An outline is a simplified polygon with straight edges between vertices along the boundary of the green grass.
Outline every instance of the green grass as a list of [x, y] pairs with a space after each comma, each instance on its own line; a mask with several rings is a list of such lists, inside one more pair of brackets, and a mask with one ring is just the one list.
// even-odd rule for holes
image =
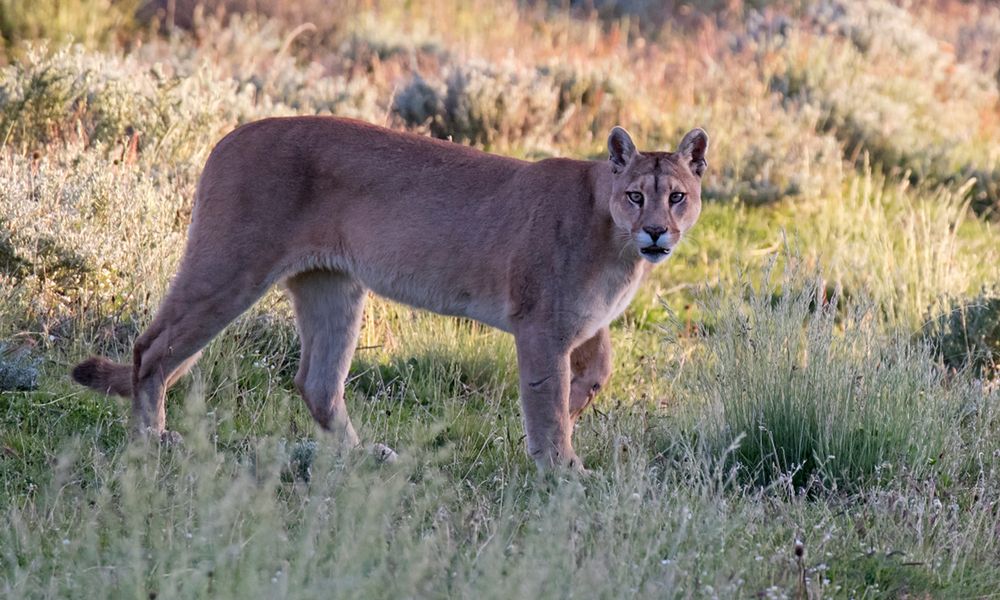
[[[749, 10], [759, 4], [697, 3], [713, 20], [678, 12], [671, 21], [643, 3], [602, 3], [597, 15], [540, 4], [349, 2], [334, 9], [299, 3], [314, 28], [247, 15], [198, 21], [193, 32], [136, 33], [126, 2], [90, 21], [49, 19], [54, 6], [69, 16], [103, 2], [44, 3], [14, 19], [0, 0], [0, 29], [8, 49], [0, 77], [0, 513], [0, 595], [7, 597], [534, 597], [807, 598], [988, 597], [1000, 587], [1000, 388], [997, 381], [1000, 242], [992, 212], [998, 156], [997, 82], [951, 34], [967, 25], [964, 4], [936, 19], [886, 3], [773, 2], [756, 17]], [[613, 379], [578, 424], [574, 443], [592, 475], [538, 474], [525, 453], [511, 337], [469, 321], [435, 316], [372, 297], [347, 383], [347, 404], [362, 438], [398, 449], [401, 462], [380, 466], [361, 451], [336, 456], [293, 388], [299, 348], [288, 301], [276, 290], [214, 340], [191, 375], [168, 394], [168, 422], [185, 436], [184, 446], [169, 448], [127, 442], [128, 402], [97, 396], [70, 383], [68, 371], [93, 352], [127, 361], [133, 339], [150, 320], [179, 259], [200, 167], [216, 139], [237, 124], [274, 114], [341, 114], [530, 158], [556, 155], [602, 157], [606, 128], [622, 122], [645, 147], [671, 147], [681, 132], [700, 124], [712, 134], [704, 211], [699, 223], [613, 327]], [[68, 26], [91, 28], [75, 47], [61, 39]], [[976, 27], [1000, 27], [1000, 17], [982, 8]], [[263, 1], [262, 14], [291, 15]]]

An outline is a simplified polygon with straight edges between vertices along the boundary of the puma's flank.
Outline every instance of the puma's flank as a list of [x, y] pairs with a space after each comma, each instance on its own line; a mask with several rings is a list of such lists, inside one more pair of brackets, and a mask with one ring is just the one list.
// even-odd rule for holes
[[166, 437], [164, 393], [194, 362], [205, 345], [276, 282], [285, 283], [294, 305], [303, 352], [295, 382], [316, 421], [352, 446], [359, 442], [344, 406], [344, 383], [355, 347], [367, 291], [442, 314], [466, 316], [515, 335], [528, 452], [540, 467], [559, 465], [582, 467], [570, 443], [574, 422], [609, 377], [612, 362], [608, 324], [623, 312], [651, 267], [667, 257], [701, 213], [700, 179], [706, 167], [707, 134], [698, 128], [685, 135], [675, 152], [638, 152], [625, 129], [613, 128], [608, 139], [610, 161], [550, 159], [532, 163], [484, 153], [472, 148], [340, 118], [304, 117], [268, 119], [248, 124], [227, 135], [212, 152], [199, 183], [185, 256], [155, 319], [134, 344], [133, 364], [116, 364], [104, 358], [90, 358], [74, 368], [73, 379], [97, 391], [131, 397], [134, 430]]

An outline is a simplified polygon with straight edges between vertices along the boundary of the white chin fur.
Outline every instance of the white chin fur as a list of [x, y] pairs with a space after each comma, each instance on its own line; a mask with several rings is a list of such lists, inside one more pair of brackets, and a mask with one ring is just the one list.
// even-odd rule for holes
[[656, 264], [665, 261], [671, 254], [645, 254], [640, 251], [640, 255], [646, 260], [654, 264]]

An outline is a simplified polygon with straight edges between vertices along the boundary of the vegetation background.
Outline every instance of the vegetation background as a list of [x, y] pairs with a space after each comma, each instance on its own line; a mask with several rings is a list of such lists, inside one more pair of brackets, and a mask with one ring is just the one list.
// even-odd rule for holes
[[[986, 0], [421, 1], [357, 0], [0, 0], [0, 512], [0, 593], [10, 598], [73, 597], [632, 597], [995, 597], [1000, 586], [1000, 233], [1000, 7]], [[187, 438], [182, 448], [126, 444], [126, 405], [74, 387], [66, 374], [75, 361], [95, 352], [127, 360], [132, 340], [155, 311], [183, 246], [196, 179], [212, 144], [237, 124], [266, 115], [341, 114], [525, 158], [561, 155], [603, 159], [609, 127], [625, 124], [644, 148], [670, 148], [689, 127], [704, 126], [713, 138], [702, 221], [613, 328], [616, 370], [610, 385], [577, 427], [577, 449], [595, 474], [585, 479], [539, 478], [524, 455], [512, 344], [506, 336], [465, 320], [438, 317], [372, 298], [348, 386], [348, 403], [364, 437], [399, 449], [399, 464], [378, 466], [360, 453], [337, 457], [319, 435], [292, 386], [298, 348], [288, 303], [277, 290], [212, 343], [192, 377], [168, 397], [168, 417]]]

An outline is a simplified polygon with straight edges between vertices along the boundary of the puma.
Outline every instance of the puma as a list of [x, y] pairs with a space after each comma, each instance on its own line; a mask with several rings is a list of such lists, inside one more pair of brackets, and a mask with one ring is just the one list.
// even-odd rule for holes
[[334, 117], [271, 118], [241, 126], [221, 140], [210, 155], [198, 186], [186, 250], [178, 271], [151, 325], [134, 343], [133, 364], [118, 364], [96, 356], [75, 366], [73, 379], [97, 391], [131, 398], [133, 430], [171, 439], [165, 427], [165, 391], [194, 364], [205, 345], [276, 283], [283, 282], [292, 299], [301, 341], [301, 363], [294, 381], [317, 423], [351, 447], [360, 443], [345, 408], [344, 387], [368, 291], [419, 308], [472, 319], [514, 334], [528, 453], [542, 469], [555, 466], [583, 467], [570, 442], [575, 421], [609, 378], [612, 363], [608, 324], [624, 311], [652, 266], [666, 259], [699, 216], [708, 137], [700, 128], [687, 133], [675, 152], [638, 152], [626, 130], [615, 126], [608, 139], [609, 161], [586, 161], [557, 158], [529, 162], [486, 153], [461, 145]]

